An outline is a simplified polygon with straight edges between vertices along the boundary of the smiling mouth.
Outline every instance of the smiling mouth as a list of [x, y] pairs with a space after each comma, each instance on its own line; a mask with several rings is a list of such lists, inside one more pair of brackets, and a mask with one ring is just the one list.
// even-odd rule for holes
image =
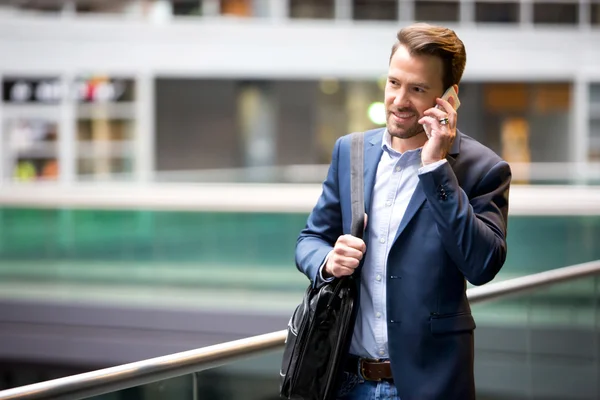
[[408, 113], [404, 112], [402, 113], [396, 112], [392, 112], [392, 113], [396, 118], [401, 119], [406, 119], [410, 118], [414, 116], [414, 113]]

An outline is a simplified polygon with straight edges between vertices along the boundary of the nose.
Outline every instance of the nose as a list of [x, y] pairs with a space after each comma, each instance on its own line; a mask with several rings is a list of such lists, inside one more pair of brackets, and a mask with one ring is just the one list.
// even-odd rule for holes
[[393, 104], [398, 107], [405, 107], [410, 105], [410, 102], [408, 98], [406, 90], [400, 89], [396, 91], [394, 99]]

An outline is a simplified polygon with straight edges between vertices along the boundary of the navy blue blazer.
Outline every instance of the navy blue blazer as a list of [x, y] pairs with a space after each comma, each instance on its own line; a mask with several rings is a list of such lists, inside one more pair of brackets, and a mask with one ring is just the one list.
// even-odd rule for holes
[[[491, 150], [458, 131], [446, 164], [433, 171], [422, 175], [398, 229], [387, 260], [387, 312], [388, 346], [395, 383], [401, 400], [425, 400], [429, 399], [460, 400], [475, 399], [474, 371], [474, 322], [466, 295], [466, 280], [475, 285], [481, 285], [493, 279], [504, 263], [507, 251], [506, 243], [508, 200], [511, 173], [509, 165]], [[351, 218], [350, 187], [350, 134], [337, 140], [326, 180], [323, 184], [322, 193], [297, 241], [296, 252], [296, 266], [316, 285], [318, 270], [339, 236], [350, 232]], [[365, 207], [369, 213], [376, 171], [382, 152], [383, 128], [365, 132]]]

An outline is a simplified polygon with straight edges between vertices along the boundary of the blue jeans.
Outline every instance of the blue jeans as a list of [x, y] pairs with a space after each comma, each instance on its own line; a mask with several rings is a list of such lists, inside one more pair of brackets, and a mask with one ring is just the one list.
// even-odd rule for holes
[[386, 381], [378, 382], [362, 380], [359, 376], [344, 371], [344, 377], [337, 394], [337, 400], [400, 400], [397, 391], [396, 386], [392, 383]]

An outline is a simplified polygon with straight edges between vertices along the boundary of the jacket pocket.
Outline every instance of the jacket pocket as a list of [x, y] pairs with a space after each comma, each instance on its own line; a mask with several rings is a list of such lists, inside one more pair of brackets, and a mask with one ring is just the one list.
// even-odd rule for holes
[[459, 332], [471, 331], [475, 329], [476, 325], [471, 313], [467, 312], [464, 313], [435, 315], [431, 315], [430, 322], [431, 330], [432, 334], [456, 333]]

